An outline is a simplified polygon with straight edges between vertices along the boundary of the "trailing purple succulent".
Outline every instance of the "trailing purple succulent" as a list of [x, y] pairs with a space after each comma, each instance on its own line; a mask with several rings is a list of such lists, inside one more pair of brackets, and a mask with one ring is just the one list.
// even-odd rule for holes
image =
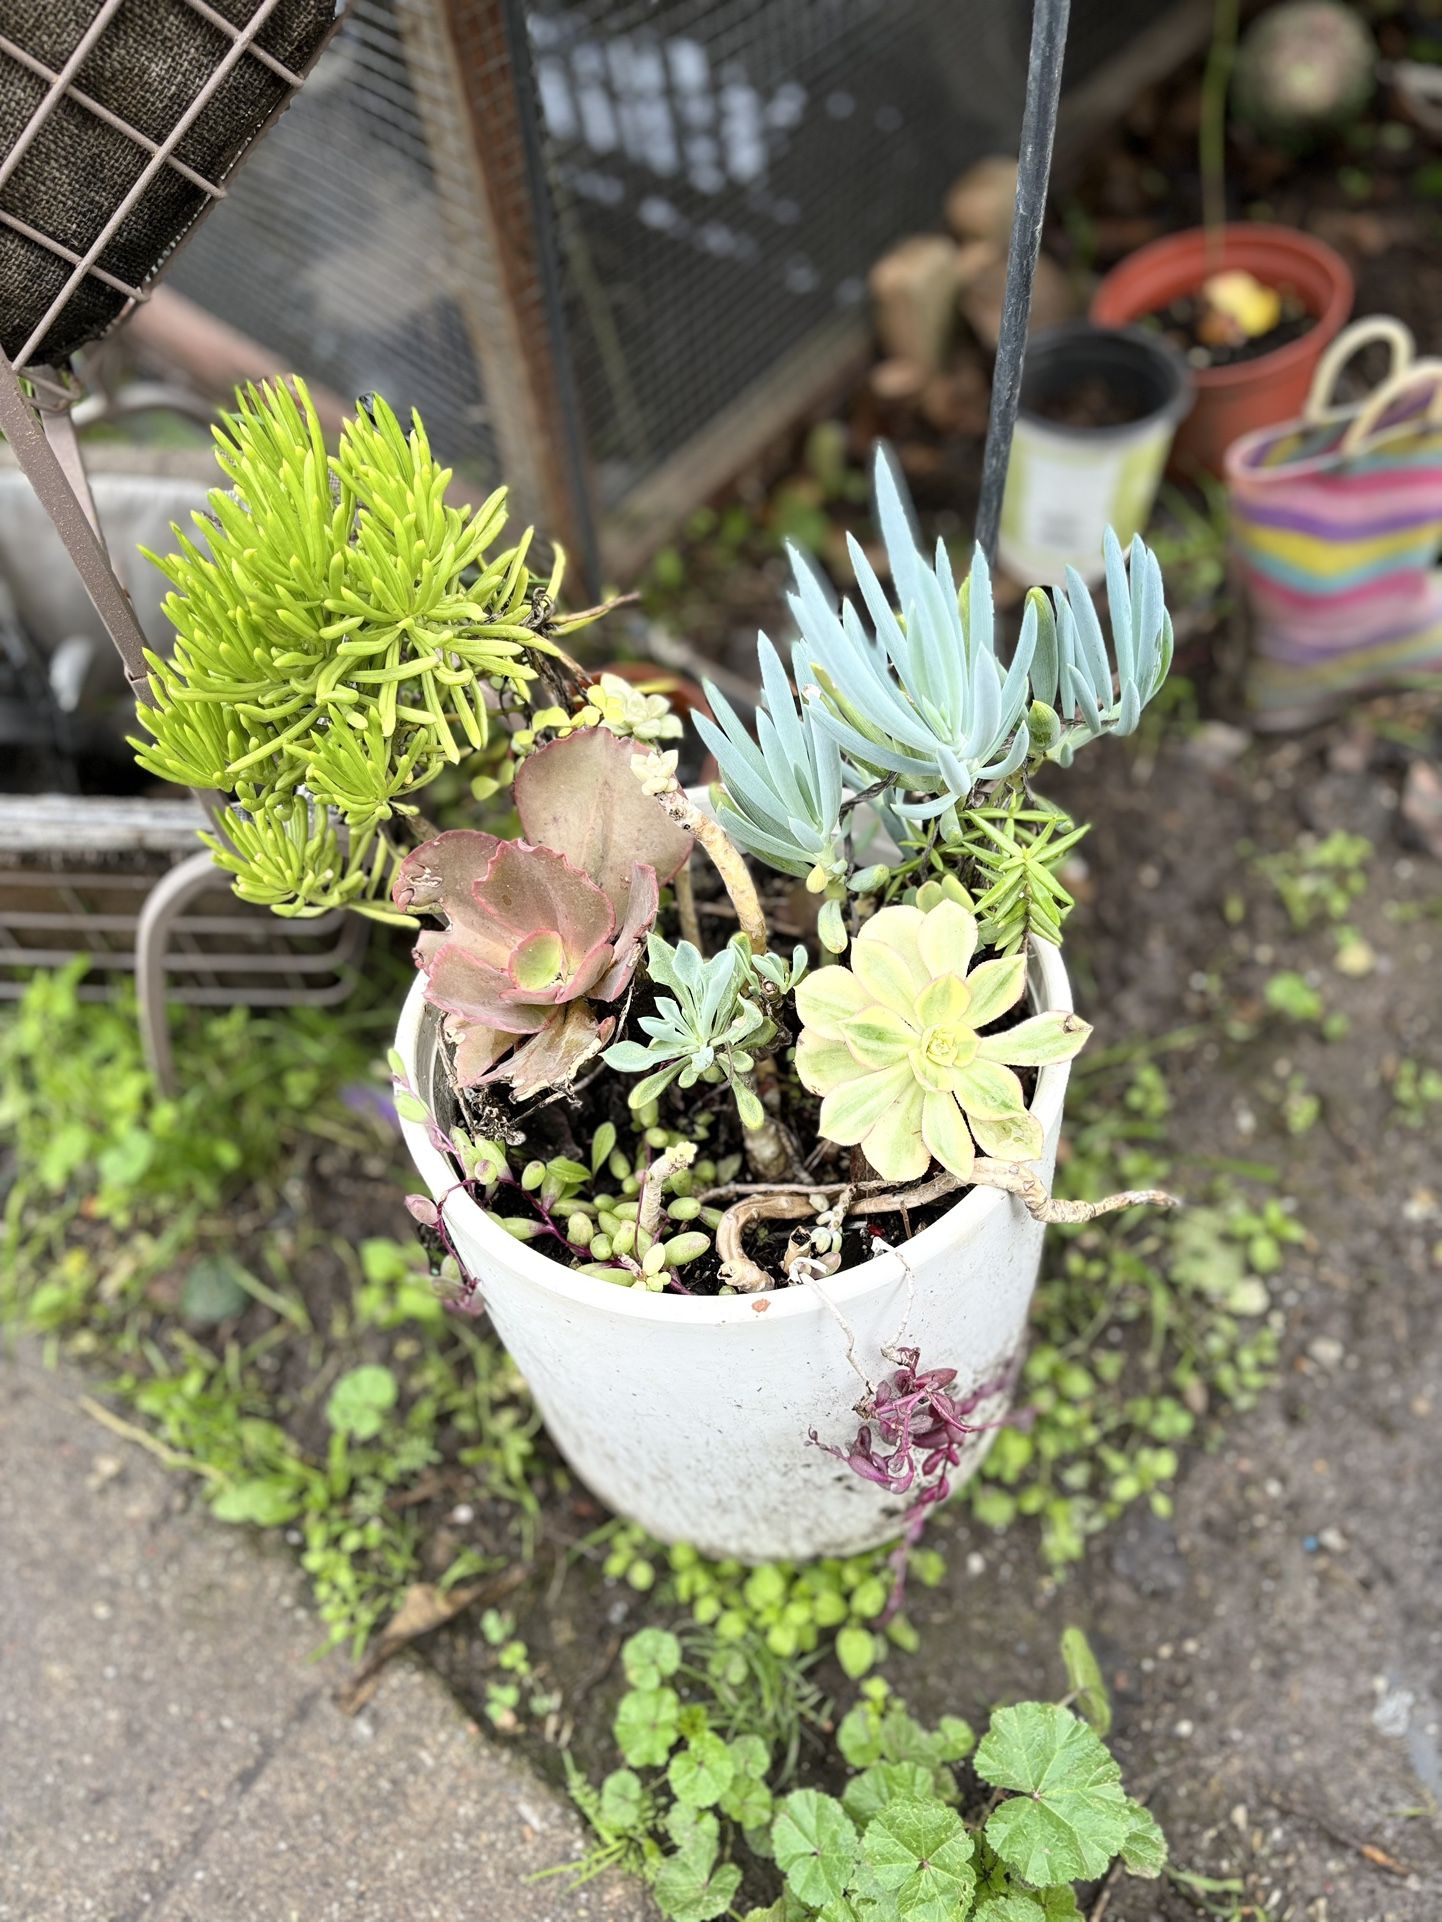
[[920, 1538], [932, 1508], [946, 1501], [951, 1492], [950, 1472], [958, 1467], [968, 1439], [998, 1424], [971, 1420], [978, 1408], [1010, 1387], [1015, 1365], [1010, 1361], [998, 1376], [959, 1396], [950, 1392], [958, 1371], [952, 1368], [921, 1370], [919, 1349], [902, 1347], [885, 1352], [900, 1365], [857, 1406], [864, 1420], [850, 1448], [824, 1443], [813, 1428], [810, 1441], [851, 1468], [859, 1477], [894, 1494], [915, 1493], [904, 1517], [902, 1537], [891, 1559], [895, 1580], [885, 1619], [892, 1617], [903, 1604], [908, 1555]]
[[660, 883], [672, 879], [691, 853], [692, 840], [641, 787], [631, 771], [632, 746], [598, 726], [561, 738], [528, 757], [515, 777], [515, 799], [524, 838], [510, 842], [474, 829], [444, 832], [411, 853], [399, 868], [392, 897], [403, 912], [433, 912], [446, 918], [446, 929], [420, 935], [414, 957], [426, 977], [426, 999], [444, 1013], [462, 1087], [506, 1079], [519, 1099], [566, 1086], [616, 1031], [617, 1013], [597, 1010], [621, 999], [631, 982], [658, 911]]

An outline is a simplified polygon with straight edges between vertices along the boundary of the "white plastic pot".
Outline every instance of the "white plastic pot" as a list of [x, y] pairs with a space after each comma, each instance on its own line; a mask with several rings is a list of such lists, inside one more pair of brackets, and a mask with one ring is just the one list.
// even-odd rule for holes
[[[1028, 583], [1063, 584], [1069, 564], [1091, 585], [1103, 579], [1102, 537], [1110, 524], [1124, 548], [1147, 524], [1173, 438], [1192, 398], [1185, 362], [1168, 344], [1137, 329], [1105, 329], [1079, 321], [1038, 335], [1028, 343], [1018, 414], [1006, 480], [998, 540], [1000, 562], [1014, 578]], [[1125, 424], [1085, 428], [1059, 424], [1045, 417], [1050, 406], [1096, 385], [1135, 412]]]
[[[601, 1500], [657, 1537], [748, 1562], [850, 1553], [896, 1536], [908, 1500], [869, 1484], [808, 1439], [849, 1445], [859, 1425], [854, 1407], [863, 1387], [848, 1361], [843, 1330], [811, 1286], [794, 1286], [757, 1295], [694, 1297], [620, 1287], [580, 1275], [498, 1228], [462, 1188], [422, 1124], [402, 1122], [407, 1146], [506, 1347], [524, 1374], [552, 1436], [575, 1472]], [[905, 1260], [887, 1253], [819, 1284], [855, 1332], [857, 1361], [874, 1382], [893, 1370], [881, 1351], [901, 1334], [920, 1349], [923, 1366], [957, 1369], [956, 1393], [997, 1383], [975, 1412], [977, 1423], [995, 1423], [1005, 1412], [1023, 1345], [1044, 1231], [1015, 1197], [979, 1187], [905, 1245]], [[412, 1089], [429, 1103], [438, 1076], [439, 1021], [416, 976], [396, 1036]], [[1042, 1123], [1046, 1145], [1040, 1173], [1051, 1182], [1070, 1064], [1042, 1068], [1031, 1109]], [[1057, 950], [1042, 945], [1032, 963], [1030, 985], [1037, 1010], [1071, 1010], [1069, 981]], [[985, 1427], [971, 1443], [955, 1484], [977, 1467], [995, 1431]]]

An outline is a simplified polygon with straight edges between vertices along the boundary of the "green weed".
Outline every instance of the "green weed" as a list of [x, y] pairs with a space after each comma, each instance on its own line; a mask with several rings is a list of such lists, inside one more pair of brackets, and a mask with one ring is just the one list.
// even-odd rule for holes
[[[358, 1250], [304, 1218], [281, 1230], [282, 1195], [318, 1141], [373, 1154], [390, 1139], [342, 1098], [349, 1085], [377, 1084], [374, 1035], [391, 1011], [258, 1015], [242, 1010], [185, 1017], [176, 1034], [181, 1096], [158, 1099], [142, 1059], [132, 1006], [81, 1002], [79, 969], [38, 977], [0, 1029], [0, 1123], [16, 1146], [6, 1213], [0, 1315], [110, 1365], [109, 1389], [171, 1465], [190, 1469], [218, 1520], [292, 1531], [330, 1638], [359, 1649], [426, 1565], [426, 1541], [414, 1510], [394, 1501], [448, 1454], [507, 1505], [522, 1554], [539, 1505], [530, 1485], [536, 1421], [514, 1369], [495, 1343], [443, 1311], [416, 1245], [369, 1237]], [[316, 1316], [302, 1280], [320, 1260], [345, 1273], [349, 1285]], [[236, 1248], [236, 1213], [259, 1222], [245, 1248]], [[289, 1354], [296, 1387], [278, 1386], [277, 1367]]]
[[1295, 847], [1260, 855], [1246, 842], [1238, 850], [1251, 858], [1256, 871], [1270, 881], [1294, 930], [1301, 932], [1321, 923], [1346, 923], [1350, 918], [1354, 904], [1367, 889], [1367, 867], [1374, 851], [1370, 839], [1339, 830], [1319, 839], [1304, 837]]
[[[1031, 1342], [1016, 1400], [1022, 1419], [1000, 1431], [966, 1494], [977, 1520], [1001, 1530], [1023, 1515], [1040, 1519], [1044, 1557], [1056, 1569], [1082, 1558], [1087, 1540], [1143, 1499], [1157, 1516], [1170, 1516], [1180, 1446], [1226, 1409], [1250, 1407], [1276, 1370], [1280, 1325], [1264, 1278], [1281, 1266], [1283, 1248], [1305, 1235], [1283, 1206], [1270, 1197], [1254, 1207], [1236, 1196], [1233, 1178], [1227, 1200], [1166, 1215], [1140, 1214], [1097, 1228], [1053, 1232], [1033, 1309]], [[1164, 1186], [1171, 1172], [1164, 1145], [1171, 1102], [1158, 1064], [1145, 1060], [1135, 1066], [1119, 1102], [1087, 1106], [1088, 1080], [1071, 1121], [1065, 1188], [1090, 1199], [1115, 1185]]]

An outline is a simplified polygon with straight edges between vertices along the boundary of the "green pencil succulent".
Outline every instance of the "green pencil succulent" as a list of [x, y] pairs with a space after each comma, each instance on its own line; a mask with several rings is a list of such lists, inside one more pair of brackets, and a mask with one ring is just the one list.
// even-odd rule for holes
[[[164, 606], [178, 636], [171, 658], [150, 654], [150, 702], [138, 716], [152, 739], [134, 741], [140, 765], [160, 778], [233, 797], [241, 810], [232, 839], [206, 837], [244, 895], [286, 914], [317, 914], [344, 902], [392, 919], [383, 902], [390, 868], [376, 835], [395, 814], [415, 813], [405, 798], [488, 740], [490, 688], [523, 692], [535, 675], [534, 654], [556, 652], [547, 611], [560, 582], [562, 561], [541, 581], [526, 567], [529, 531], [511, 548], [497, 546], [506, 519], [503, 488], [472, 513], [447, 504], [450, 471], [436, 462], [418, 417], [408, 432], [379, 397], [346, 423], [336, 456], [328, 458], [318, 416], [302, 382], [246, 389], [214, 438], [229, 490], [213, 490], [194, 537], [176, 530], [179, 552], [154, 560], [174, 586]], [[341, 831], [332, 834], [316, 811], [331, 812]]]

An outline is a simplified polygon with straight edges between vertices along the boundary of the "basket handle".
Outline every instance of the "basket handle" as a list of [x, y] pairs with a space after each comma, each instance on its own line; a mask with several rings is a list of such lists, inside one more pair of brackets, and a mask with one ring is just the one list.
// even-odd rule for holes
[[1335, 407], [1335, 385], [1343, 369], [1362, 348], [1380, 339], [1388, 344], [1391, 355], [1386, 384], [1393, 382], [1415, 359], [1415, 340], [1411, 331], [1400, 319], [1385, 315], [1373, 315], [1354, 321], [1330, 344], [1318, 364], [1303, 411], [1303, 418], [1309, 424], [1320, 424]]
[[1341, 456], [1355, 454], [1376, 428], [1387, 412], [1413, 387], [1428, 385], [1432, 388], [1432, 399], [1426, 415], [1426, 422], [1432, 425], [1442, 420], [1442, 359], [1429, 357], [1415, 361], [1379, 385], [1356, 414], [1338, 444], [1336, 451]]

